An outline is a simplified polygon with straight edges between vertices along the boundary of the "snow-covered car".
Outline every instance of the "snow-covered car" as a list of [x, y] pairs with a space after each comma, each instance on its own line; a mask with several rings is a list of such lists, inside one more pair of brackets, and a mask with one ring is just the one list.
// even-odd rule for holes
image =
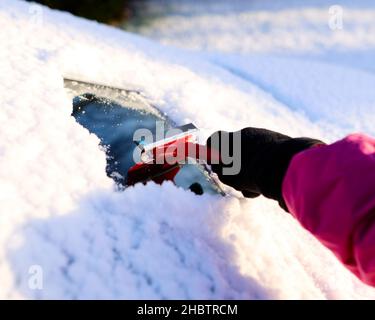
[[[182, 12], [153, 20], [145, 26], [132, 29], [143, 35], [128, 32], [20, 0], [1, 0], [0, 5], [0, 258], [1, 298], [210, 299], [349, 298], [375, 298], [375, 291], [358, 280], [325, 248], [277, 205], [262, 198], [247, 200], [233, 190], [226, 190], [231, 195], [225, 198], [217, 192], [206, 192], [201, 196], [187, 190], [191, 184], [192, 171], [175, 182], [137, 184], [124, 190], [117, 185], [124, 176], [118, 166], [118, 155], [108, 153], [106, 145], [115, 144], [120, 134], [128, 137], [131, 131], [123, 118], [113, 130], [102, 130], [109, 117], [112, 124], [135, 108], [155, 106], [160, 113], [149, 117], [167, 118], [177, 125], [193, 123], [199, 128], [203, 139], [216, 130], [235, 130], [247, 126], [265, 127], [294, 136], [310, 135], [329, 142], [357, 129], [374, 135], [374, 88], [373, 61], [375, 8], [366, 1], [360, 1], [367, 9], [348, 4], [346, 11], [347, 27], [340, 31], [328, 29], [329, 10], [323, 2], [316, 0], [305, 6], [294, 1], [235, 1], [203, 15], [182, 5]], [[66, 79], [98, 85], [87, 91], [87, 87], [73, 89]], [[84, 114], [81, 103], [97, 104], [96, 112]], [[135, 144], [127, 138], [117, 150], [125, 149], [124, 156]], [[112, 108], [110, 113], [99, 115], [107, 107]], [[209, 190], [212, 186], [210, 181], [202, 189]], [[134, 103], [131, 109], [123, 106]]]

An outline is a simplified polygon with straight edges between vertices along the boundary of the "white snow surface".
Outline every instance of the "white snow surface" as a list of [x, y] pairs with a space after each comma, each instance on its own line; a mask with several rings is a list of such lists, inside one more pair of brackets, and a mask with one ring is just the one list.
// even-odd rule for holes
[[[199, 40], [193, 42], [195, 52], [163, 45], [139, 36], [37, 5], [16, 0], [0, 0], [0, 298], [61, 298], [65, 299], [102, 298], [129, 299], [140, 298], [223, 299], [303, 299], [375, 298], [375, 290], [363, 284], [341, 265], [334, 256], [276, 204], [263, 198], [248, 200], [231, 196], [197, 196], [168, 183], [139, 185], [119, 193], [105, 173], [106, 157], [98, 145], [98, 139], [77, 123], [71, 115], [72, 105], [64, 90], [63, 77], [70, 77], [119, 87], [140, 89], [178, 124], [193, 122], [208, 134], [217, 129], [238, 129], [244, 126], [264, 127], [296, 136], [307, 135], [331, 141], [355, 130], [374, 134], [374, 76], [370, 58], [374, 48], [375, 8], [369, 9], [364, 1], [344, 12], [351, 19], [348, 28], [334, 34], [327, 26], [327, 7], [322, 1], [312, 2], [316, 7], [298, 5], [290, 0], [290, 9], [285, 8], [286, 1], [275, 1], [267, 12], [258, 0], [254, 6], [227, 5], [223, 11], [208, 13], [202, 18], [198, 10], [185, 21], [183, 15], [173, 16], [187, 35], [193, 24]], [[184, 37], [173, 35], [174, 28], [163, 27], [166, 18], [139, 32], [180, 47], [187, 47]], [[248, 15], [251, 19], [250, 29], [237, 18]], [[292, 41], [297, 29], [306, 46]], [[35, 286], [35, 277], [41, 273], [42, 287]], [[209, 43], [210, 50], [206, 50], [200, 41]], [[274, 40], [274, 32], [279, 32], [281, 39]], [[204, 19], [202, 27], [193, 19]], [[329, 50], [336, 59], [329, 61]]]

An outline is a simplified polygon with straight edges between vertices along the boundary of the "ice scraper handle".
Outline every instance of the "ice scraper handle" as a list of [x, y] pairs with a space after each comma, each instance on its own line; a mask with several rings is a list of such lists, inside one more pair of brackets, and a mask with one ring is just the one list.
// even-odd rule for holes
[[[283, 209], [287, 210], [282, 194], [281, 189], [283, 179], [289, 164], [294, 155], [308, 148], [324, 143], [319, 140], [308, 138], [292, 138], [286, 135], [276, 132], [260, 128], [249, 127], [235, 132], [218, 131], [211, 135], [207, 141], [207, 148], [218, 152], [220, 160], [230, 158], [232, 159], [232, 163], [221, 161], [215, 163], [208, 161], [211, 165], [212, 169], [218, 176], [221, 181], [241, 192], [246, 197], [253, 198], [262, 194], [266, 197], [278, 201], [280, 205]], [[224, 168], [234, 166], [239, 168], [237, 173], [233, 174], [226, 174]]]
[[186, 140], [180, 140], [176, 140], [169, 144], [163, 145], [152, 150], [153, 154], [153, 158], [156, 163], [163, 163], [165, 162], [170, 164], [179, 163], [185, 163], [188, 158], [194, 159], [198, 161], [203, 161], [209, 164], [214, 163], [220, 163], [220, 156], [217, 150], [212, 150], [203, 145], [193, 142]]
[[187, 152], [187, 157], [195, 159], [199, 161], [203, 161], [209, 164], [214, 163], [220, 163], [220, 155], [218, 151], [214, 149], [212, 149], [206, 146], [190, 142], [188, 142], [186, 146]]

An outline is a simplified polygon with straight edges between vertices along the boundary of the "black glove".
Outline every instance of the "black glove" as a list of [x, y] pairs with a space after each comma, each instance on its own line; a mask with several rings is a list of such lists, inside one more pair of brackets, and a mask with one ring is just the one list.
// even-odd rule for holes
[[[324, 144], [323, 142], [315, 139], [307, 138], [294, 138], [272, 131], [264, 129], [248, 127], [236, 132], [228, 132], [222, 131], [216, 132], [207, 139], [207, 146], [212, 149], [218, 150], [222, 158], [218, 164], [211, 163], [212, 170], [216, 173], [221, 181], [241, 192], [245, 197], [254, 198], [261, 194], [268, 198], [278, 201], [280, 206], [287, 211], [287, 208], [283, 199], [281, 190], [282, 182], [292, 157], [299, 152], [318, 144]], [[224, 159], [228, 149], [233, 161], [240, 161], [240, 169], [238, 173], [230, 175], [226, 174], [222, 169], [233, 167], [233, 163], [228, 164]], [[230, 145], [224, 148], [222, 142]], [[238, 147], [240, 147], [240, 158], [238, 155]], [[236, 141], [240, 135], [240, 142]]]

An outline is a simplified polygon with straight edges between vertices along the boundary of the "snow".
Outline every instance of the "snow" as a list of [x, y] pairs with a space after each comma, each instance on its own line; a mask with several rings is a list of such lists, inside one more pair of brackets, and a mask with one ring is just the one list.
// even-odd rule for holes
[[[146, 38], [22, 1], [0, 0], [0, 188], [0, 298], [117, 298], [207, 298], [272, 299], [279, 298], [375, 298], [375, 290], [363, 284], [341, 265], [334, 256], [274, 203], [264, 199], [248, 200], [234, 197], [198, 196], [167, 183], [161, 187], [154, 184], [139, 185], [120, 193], [105, 173], [105, 154], [98, 146], [99, 141], [71, 117], [72, 103], [64, 91], [63, 78], [68, 77], [143, 91], [149, 99], [179, 124], [193, 122], [208, 134], [216, 129], [235, 129], [249, 125], [266, 127], [296, 136], [307, 135], [331, 141], [357, 129], [373, 134], [374, 111], [372, 62], [374, 8], [366, 9], [366, 0], [347, 7], [348, 27], [335, 35], [325, 29], [327, 9], [322, 1], [314, 1], [311, 6], [303, 6], [291, 0], [289, 10], [280, 1], [242, 5], [235, 1], [201, 17], [198, 11], [189, 13], [189, 17], [171, 15], [183, 30], [177, 36], [165, 23], [171, 17], [166, 17], [139, 31], [167, 44], [163, 45]], [[188, 33], [193, 24], [195, 29], [194, 52], [170, 46], [186, 47], [190, 40], [180, 36]], [[237, 21], [238, 16], [250, 17], [249, 29]], [[42, 272], [42, 286], [33, 286], [37, 272]], [[294, 42], [295, 30], [304, 37], [302, 42]], [[281, 39], [273, 41], [276, 31], [280, 33]]]

